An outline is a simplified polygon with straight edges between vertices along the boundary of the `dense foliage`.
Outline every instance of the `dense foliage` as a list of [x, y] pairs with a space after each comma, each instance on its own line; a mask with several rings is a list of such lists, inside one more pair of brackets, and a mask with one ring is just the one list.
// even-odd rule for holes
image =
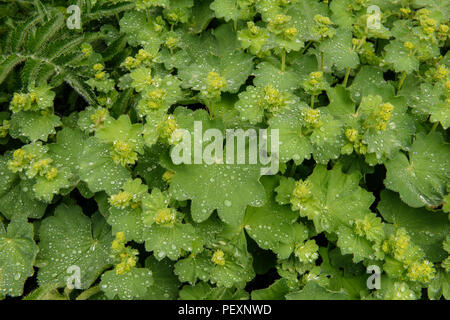
[[[450, 149], [448, 131], [450, 117], [449, 1], [431, 0], [132, 0], [28, 1], [0, 1], [0, 298], [55, 299], [448, 299], [450, 295], [450, 223]], [[194, 121], [201, 121], [204, 129], [279, 129], [279, 173], [261, 176], [259, 164], [173, 164], [169, 152], [180, 143], [176, 128], [194, 132]], [[68, 5], [79, 5], [82, 29], [68, 28]], [[368, 266], [378, 266], [381, 272], [380, 289], [367, 288]], [[66, 279], [78, 268], [80, 279], [73, 289]]]

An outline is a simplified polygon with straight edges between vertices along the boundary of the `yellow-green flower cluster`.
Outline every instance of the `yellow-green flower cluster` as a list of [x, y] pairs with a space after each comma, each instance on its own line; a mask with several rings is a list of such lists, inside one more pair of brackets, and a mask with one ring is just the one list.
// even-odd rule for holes
[[148, 188], [145, 184], [143, 184], [141, 179], [138, 178], [133, 180], [131, 179], [124, 184], [122, 188], [122, 191], [116, 194], [112, 195], [109, 199], [109, 203], [113, 206], [117, 208], [122, 209], [129, 207], [135, 209], [141, 206], [143, 197], [147, 194]]
[[176, 215], [177, 213], [175, 209], [171, 208], [160, 208], [162, 209], [158, 209], [156, 215], [153, 221], [159, 225], [168, 226], [172, 226], [175, 224], [176, 220]]
[[127, 191], [122, 191], [117, 194], [113, 195], [109, 198], [109, 203], [113, 206], [120, 209], [123, 209], [132, 205], [132, 199], [133, 198], [131, 193]]
[[357, 219], [354, 223], [354, 229], [356, 234], [369, 240], [377, 243], [381, 243], [385, 236], [383, 228], [384, 228], [383, 224], [380, 218], [375, 216], [374, 214], [366, 214], [363, 219]]
[[206, 88], [207, 89], [202, 92], [207, 98], [215, 98], [219, 97], [221, 93], [227, 86], [227, 84], [226, 79], [217, 72], [213, 71], [212, 71], [208, 73], [206, 80]]
[[294, 190], [293, 191], [290, 200], [292, 207], [293, 210], [299, 210], [304, 202], [310, 198], [311, 196], [311, 185], [309, 181], [308, 181], [298, 180], [300, 181], [296, 181]]
[[303, 89], [309, 94], [315, 96], [321, 93], [322, 91], [327, 89], [327, 83], [324, 78], [323, 76], [323, 72], [319, 71], [315, 71], [317, 72], [311, 72], [309, 75], [308, 79], [304, 80], [302, 84]]
[[423, 259], [424, 255], [423, 251], [412, 242], [409, 236], [403, 228], [397, 229], [396, 234], [391, 236], [388, 240], [384, 241], [381, 248], [386, 253], [390, 254], [403, 265], [404, 273], [403, 278], [412, 281], [416, 281], [424, 283], [428, 283], [434, 278], [436, 271], [433, 265], [433, 263], [425, 259]]
[[150, 90], [145, 93], [145, 105], [147, 108], [151, 110], [158, 109], [164, 106], [164, 99], [166, 95], [166, 90], [159, 88], [155, 88]]
[[117, 232], [116, 235], [115, 240], [113, 240], [111, 248], [112, 248], [113, 256], [121, 262], [116, 264], [115, 268], [116, 274], [121, 275], [129, 272], [132, 268], [136, 266], [137, 260], [138, 251], [130, 248], [126, 246], [126, 240], [125, 236], [123, 232]]
[[178, 137], [176, 137], [172, 134], [176, 131], [175, 130], [179, 128], [175, 118], [173, 115], [167, 115], [164, 120], [158, 123], [157, 128], [158, 133], [161, 138], [166, 140], [171, 144], [175, 144], [179, 141]]
[[104, 70], [105, 66], [101, 63], [97, 63], [92, 66], [93, 73], [94, 71], [94, 76], [85, 82], [93, 89], [95, 89], [99, 92], [105, 94], [109, 93], [113, 91], [114, 91], [115, 81], [112, 79], [110, 79], [110, 75]]
[[93, 50], [92, 46], [88, 43], [83, 43], [81, 46], [81, 50], [85, 58], [89, 58], [91, 55], [93, 51]]
[[22, 111], [39, 111], [43, 112], [48, 110], [53, 107], [53, 100], [55, 96], [55, 92], [51, 91], [49, 86], [45, 85], [40, 87], [28, 87], [28, 93], [14, 93], [13, 97], [10, 103], [9, 107], [12, 112], [15, 113]]
[[281, 92], [270, 84], [263, 88], [263, 94], [262, 98], [258, 103], [266, 107], [264, 108], [271, 112], [276, 112], [278, 111], [284, 106], [285, 102], [283, 98], [283, 96]]
[[90, 119], [92, 123], [92, 124], [89, 131], [93, 132], [94, 131], [100, 128], [101, 128], [105, 121], [109, 116], [109, 112], [108, 109], [104, 108], [97, 108], [94, 113], [90, 115]]
[[253, 21], [247, 21], [247, 29], [243, 29], [238, 32], [238, 38], [241, 42], [243, 48], [248, 49], [251, 53], [260, 57], [264, 56], [264, 54], [268, 53], [268, 49], [264, 47], [268, 44], [269, 34], [268, 29], [257, 26]]
[[45, 157], [45, 152], [34, 153], [32, 149], [36, 149], [40, 147], [40, 145], [35, 146], [29, 145], [22, 148], [18, 149], [14, 151], [12, 159], [8, 163], [8, 168], [13, 172], [24, 172], [28, 179], [32, 179], [37, 176], [45, 177], [48, 180], [53, 180], [58, 174], [58, 169], [52, 165], [53, 161], [51, 158]]
[[426, 283], [430, 282], [434, 277], [435, 275], [435, 270], [433, 265], [434, 264], [427, 260], [424, 260], [419, 262], [417, 261], [413, 262], [408, 268], [407, 275], [410, 280], [415, 281]]
[[111, 156], [115, 163], [118, 163], [124, 166], [133, 164], [137, 161], [138, 157], [137, 153], [133, 150], [133, 146], [132, 146], [128, 143], [118, 140], [117, 140], [113, 142], [113, 147], [111, 151]]
[[437, 38], [436, 37], [435, 31], [440, 30], [440, 37], [445, 36], [444, 41], [449, 28], [445, 32], [445, 26], [441, 28], [435, 19], [430, 17], [431, 12], [428, 9], [424, 8], [417, 11], [416, 12], [415, 18], [419, 23], [422, 29], [423, 33], [418, 37], [423, 40], [428, 40], [432, 42], [436, 42]]
[[10, 127], [10, 122], [7, 120], [3, 120], [1, 125], [0, 126], [0, 138], [5, 138], [8, 134]]
[[268, 26], [268, 30], [273, 33], [278, 34], [283, 33], [285, 29], [286, 31], [287, 25], [290, 21], [291, 21], [292, 17], [287, 15], [282, 14], [278, 14], [269, 20]]
[[314, 128], [318, 128], [322, 126], [321, 114], [319, 109], [305, 108], [302, 112], [302, 117], [306, 124], [310, 127]]
[[362, 142], [362, 138], [357, 129], [353, 128], [347, 128], [345, 131], [345, 136], [349, 142], [349, 143], [345, 144], [341, 149], [342, 154], [350, 154], [354, 151], [360, 154], [366, 154], [367, 152], [367, 145]]
[[155, 57], [150, 53], [144, 50], [145, 49], [140, 49], [135, 57], [128, 56], [125, 60], [120, 66], [124, 67], [129, 70], [134, 69], [142, 65], [146, 66], [150, 66], [152, 63]]
[[167, 47], [171, 50], [172, 50], [177, 47], [179, 43], [179, 39], [173, 36], [169, 36], [166, 40], [165, 43]]
[[390, 103], [384, 103], [379, 106], [379, 109], [374, 112], [374, 116], [377, 122], [376, 125], [376, 129], [381, 131], [385, 131], [387, 127], [387, 125], [392, 116], [392, 113], [394, 109], [394, 106]]
[[165, 182], [170, 183], [172, 180], [175, 173], [173, 171], [169, 170], [168, 170], [163, 173], [162, 178]]
[[333, 23], [330, 19], [329, 17], [323, 16], [318, 14], [314, 16], [315, 27], [314, 25], [315, 32], [316, 31], [319, 35], [321, 39], [323, 39], [328, 37], [331, 38], [336, 34], [336, 30], [332, 27]]
[[431, 80], [437, 82], [441, 82], [446, 84], [449, 81], [448, 76], [450, 73], [449, 69], [443, 64], [440, 64], [435, 67], [429, 68], [426, 72], [426, 76]]
[[212, 262], [217, 265], [224, 266], [226, 262], [225, 257], [225, 255], [223, 251], [221, 250], [216, 250], [213, 254], [212, 258], [211, 259]]
[[449, 26], [445, 24], [441, 24], [438, 29], [437, 32], [437, 36], [438, 40], [442, 41], [446, 41], [449, 35]]

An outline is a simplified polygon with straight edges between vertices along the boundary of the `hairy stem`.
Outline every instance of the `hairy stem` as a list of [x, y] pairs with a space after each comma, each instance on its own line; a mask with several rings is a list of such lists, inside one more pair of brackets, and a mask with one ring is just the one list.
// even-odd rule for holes
[[100, 287], [97, 285], [96, 285], [82, 292], [76, 299], [77, 300], [86, 300], [93, 296], [94, 295], [100, 292]]
[[313, 95], [311, 95], [311, 108], [315, 107], [314, 106], [315, 96]]
[[433, 133], [436, 129], [439, 124], [439, 122], [435, 122], [432, 127], [429, 133]]
[[348, 80], [350, 73], [351, 69], [349, 66], [346, 70], [346, 72], [343, 82], [343, 86], [346, 87], [347, 85]]
[[400, 79], [398, 84], [397, 91], [401, 91], [400, 90], [402, 87], [407, 74], [406, 75], [406, 71], [404, 71]]
[[308, 41], [306, 45], [301, 52], [301, 54], [304, 54], [309, 47], [312, 43], [311, 39], [310, 41]]
[[325, 53], [321, 52], [321, 58], [320, 67], [320, 71], [324, 72], [323, 71], [324, 65], [324, 54]]
[[293, 162], [292, 167], [290, 169], [289, 176], [292, 177], [294, 176], [297, 166], [296, 166], [295, 162]]
[[284, 48], [282, 52], [281, 63], [281, 71], [284, 72], [285, 70], [285, 63], [286, 55], [286, 51]]

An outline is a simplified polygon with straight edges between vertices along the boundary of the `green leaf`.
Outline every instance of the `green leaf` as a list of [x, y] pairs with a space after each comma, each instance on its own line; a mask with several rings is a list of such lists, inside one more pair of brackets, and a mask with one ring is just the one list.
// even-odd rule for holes
[[419, 69], [419, 61], [410, 51], [410, 50], [404, 47], [403, 41], [397, 40], [392, 40], [389, 44], [385, 46], [384, 50], [386, 51], [385, 59], [387, 63], [392, 64], [395, 71], [398, 72], [403, 72], [410, 73]]
[[144, 268], [133, 268], [124, 274], [118, 275], [115, 270], [110, 270], [104, 273], [101, 278], [100, 286], [103, 292], [105, 292], [107, 298], [112, 299], [116, 297], [123, 300], [145, 299], [147, 291], [153, 284], [153, 279], [151, 270]]
[[251, 292], [251, 296], [252, 300], [285, 300], [285, 296], [289, 293], [289, 288], [287, 284], [285, 279], [278, 279], [271, 285], [267, 288], [263, 289], [255, 290]]
[[51, 114], [46, 114], [44, 115], [39, 112], [31, 111], [23, 111], [14, 114], [11, 119], [11, 135], [16, 138], [23, 136], [27, 137], [31, 141], [33, 142], [38, 140], [47, 141], [49, 135], [57, 133], [56, 132], [55, 128], [61, 126], [62, 124], [58, 116]]
[[254, 72], [255, 77], [253, 81], [254, 85], [258, 87], [264, 87], [270, 84], [280, 91], [292, 91], [300, 87], [300, 80], [295, 72], [287, 70], [288, 71], [282, 72], [279, 68], [268, 62], [261, 62], [256, 66], [256, 70]]
[[142, 133], [142, 124], [131, 124], [130, 118], [126, 115], [121, 115], [117, 120], [110, 118], [106, 121], [103, 127], [96, 131], [96, 136], [101, 142], [106, 143], [113, 143], [119, 141], [129, 144], [135, 151], [142, 154], [143, 150], [144, 143], [141, 135]]
[[418, 133], [413, 143], [407, 156], [400, 152], [391, 160], [388, 160], [385, 164], [387, 171], [386, 178], [384, 182], [387, 188], [400, 193], [400, 198], [408, 205], [415, 208], [425, 206], [432, 207], [442, 204], [443, 198], [446, 193], [446, 186], [450, 178], [450, 146], [444, 142], [442, 135], [436, 132], [425, 135], [422, 133]]
[[349, 298], [347, 294], [343, 292], [335, 292], [327, 289], [319, 285], [313, 281], [309, 281], [302, 290], [292, 292], [286, 295], [286, 300], [348, 300]]
[[[413, 120], [407, 112], [408, 108], [405, 100], [401, 98], [392, 98], [383, 102], [388, 102], [392, 104], [394, 108], [385, 131], [381, 131], [374, 128], [368, 128], [363, 135], [362, 140], [367, 146], [367, 151], [370, 153], [374, 153], [378, 161], [381, 162], [382, 160], [392, 158], [400, 150], [408, 150], [411, 143], [411, 139], [415, 131], [415, 126]], [[368, 96], [363, 98], [357, 113], [369, 116], [373, 111], [373, 107], [370, 103], [375, 103], [382, 104], [381, 96]]]
[[280, 180], [279, 186], [275, 188], [276, 196], [275, 198], [276, 202], [282, 205], [290, 204], [290, 201], [292, 193], [295, 187], [295, 181], [294, 179], [290, 177], [286, 178], [287, 177], [281, 177]]
[[178, 260], [175, 264], [174, 272], [178, 277], [181, 282], [188, 282], [193, 285], [197, 282], [197, 279], [207, 281], [209, 278], [213, 268], [213, 263], [209, 260], [212, 258], [206, 254], [208, 253], [204, 252], [197, 255], [191, 255], [186, 258]]
[[241, 289], [232, 288], [214, 287], [205, 282], [200, 282], [194, 286], [186, 285], [180, 290], [180, 299], [183, 300], [245, 300], [249, 298], [248, 294], [245, 290]]
[[300, 209], [300, 215], [307, 217], [313, 221], [317, 232], [327, 231], [338, 234], [338, 244], [345, 253], [350, 253], [354, 254], [353, 260], [357, 262], [365, 258], [375, 259], [375, 253], [366, 237], [363, 238], [361, 234], [357, 234], [353, 227], [356, 221], [364, 221], [373, 215], [369, 209], [374, 200], [374, 196], [369, 192], [359, 186], [360, 174], [356, 172], [349, 174], [343, 173], [340, 165], [335, 165], [332, 170], [328, 170], [323, 166], [316, 166], [313, 172], [306, 180], [307, 185], [307, 189], [310, 195], [303, 199], [301, 198], [291, 197], [291, 203], [295, 204], [295, 208]]
[[417, 245], [421, 247], [426, 254], [426, 258], [433, 262], [438, 262], [447, 257], [447, 253], [442, 247], [443, 242], [450, 231], [450, 224], [447, 215], [441, 212], [432, 212], [422, 208], [412, 208], [401, 202], [397, 195], [389, 191], [385, 190], [381, 192], [381, 200], [378, 206], [378, 209], [385, 220], [393, 224], [397, 228], [405, 228], [412, 241]]
[[273, 189], [277, 183], [277, 179], [273, 177], [264, 177], [263, 183], [266, 188], [267, 199], [266, 204], [262, 207], [251, 207], [247, 208], [245, 217], [243, 223], [247, 232], [251, 238], [256, 241], [260, 248], [267, 250], [268, 249], [278, 253], [281, 244], [291, 244], [294, 240], [294, 224], [298, 217], [299, 216], [288, 207], [277, 204], [274, 200]]
[[60, 192], [61, 188], [62, 189], [70, 188], [71, 184], [69, 180], [71, 176], [70, 170], [65, 168], [59, 168], [58, 172], [56, 177], [50, 180], [45, 177], [39, 176], [36, 177], [36, 182], [33, 187], [34, 194], [38, 200], [44, 201], [48, 203], [52, 201], [53, 197]]
[[127, 169], [121, 165], [114, 162], [111, 156], [109, 146], [106, 144], [102, 144], [96, 137], [92, 137], [87, 140], [80, 159], [80, 178], [87, 183], [91, 191], [96, 192], [105, 190], [109, 194], [114, 194], [118, 192], [123, 184], [129, 179], [130, 175]]
[[193, 242], [195, 238], [195, 232], [193, 227], [189, 224], [176, 223], [172, 226], [162, 226], [154, 224], [148, 229], [144, 231], [145, 244], [146, 250], [150, 252], [153, 251], [157, 259], [160, 260], [167, 257], [172, 260], [176, 260], [181, 256], [184, 251], [192, 251], [193, 247]]
[[[175, 174], [171, 183], [169, 190], [172, 196], [178, 200], [192, 200], [191, 209], [191, 213], [195, 222], [200, 222], [204, 221], [212, 214], [213, 210], [217, 209], [220, 219], [226, 223], [236, 225], [241, 223], [247, 205], [260, 206], [264, 204], [265, 200], [264, 187], [259, 183], [260, 171], [260, 167], [256, 165], [237, 164], [233, 165], [229, 164], [223, 164], [201, 165], [193, 164], [191, 165], [182, 165], [174, 167]], [[195, 179], [202, 176], [201, 180]], [[218, 194], [217, 190], [222, 190]]]
[[20, 179], [17, 173], [14, 173], [9, 170], [7, 165], [8, 159], [4, 156], [0, 156], [0, 176], [3, 182], [0, 186], [0, 211], [6, 218], [11, 219], [15, 216], [24, 215], [31, 218], [38, 219], [42, 217], [46, 208], [46, 204], [34, 198], [32, 182]]
[[134, 209], [131, 208], [119, 209], [111, 206], [109, 210], [110, 215], [107, 217], [107, 221], [111, 226], [113, 235], [119, 232], [123, 232], [126, 238], [127, 239], [132, 240], [136, 242], [141, 243], [145, 241], [144, 233], [146, 228], [143, 222], [142, 210], [140, 208]]
[[56, 284], [61, 287], [65, 286], [67, 277], [71, 275], [68, 271], [68, 267], [75, 266], [80, 267], [81, 285], [81, 289], [87, 289], [112, 262], [110, 255], [110, 248], [113, 238], [105, 220], [99, 214], [95, 214], [92, 219], [83, 214], [80, 207], [74, 205], [70, 206], [63, 204], [56, 208], [54, 216], [49, 217], [43, 220], [39, 230], [40, 246], [39, 263], [40, 267], [38, 275], [38, 280], [40, 285], [49, 284]]
[[238, 6], [238, 2], [240, 1], [234, 0], [215, 0], [210, 4], [210, 8], [214, 11], [217, 18], [224, 18], [227, 22], [231, 20], [233, 20], [237, 21], [240, 14], [240, 12]]
[[369, 95], [379, 95], [384, 99], [382, 100], [387, 100], [395, 95], [395, 90], [393, 86], [385, 81], [383, 75], [383, 71], [379, 68], [371, 66], [363, 66], [360, 71], [356, 75], [350, 88], [352, 100], [360, 104], [362, 98]]
[[27, 278], [34, 274], [33, 266], [39, 249], [35, 243], [33, 238], [33, 227], [24, 216], [15, 216], [8, 226], [7, 232], [0, 221], [0, 295], [18, 296], [22, 295], [24, 284]]
[[147, 258], [145, 262], [145, 267], [151, 270], [153, 279], [153, 284], [147, 289], [146, 299], [155, 300], [173, 300], [177, 299], [178, 295], [178, 290], [180, 286], [180, 283], [176, 277], [173, 272], [173, 263], [167, 260], [167, 259], [159, 261], [152, 256]]
[[347, 68], [355, 69], [359, 65], [359, 61], [358, 54], [353, 50], [352, 45], [352, 31], [342, 30], [338, 29], [334, 37], [325, 39], [320, 45], [319, 48], [324, 54], [324, 61], [326, 65], [335, 66], [337, 70], [341, 71]]
[[301, 116], [302, 109], [307, 108], [305, 103], [300, 102], [298, 104], [285, 108], [280, 112], [273, 116], [269, 121], [270, 129], [279, 129], [279, 138], [280, 142], [279, 149], [279, 153], [281, 162], [286, 162], [292, 159], [298, 164], [303, 162], [304, 159], [309, 159], [313, 151], [313, 147], [307, 135], [306, 136], [303, 129], [304, 123]]
[[86, 138], [82, 131], [76, 128], [74, 129], [66, 127], [57, 133], [56, 139], [56, 143], [50, 144], [49, 147], [49, 153], [57, 167], [63, 167], [71, 171], [76, 180], [78, 176], [80, 158], [83, 151], [84, 145]]

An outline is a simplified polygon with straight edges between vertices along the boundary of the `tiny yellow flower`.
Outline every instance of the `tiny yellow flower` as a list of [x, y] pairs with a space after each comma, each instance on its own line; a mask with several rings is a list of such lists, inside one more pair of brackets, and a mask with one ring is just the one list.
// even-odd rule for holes
[[176, 211], [170, 208], [165, 208], [163, 209], [159, 209], [156, 216], [154, 220], [156, 224], [170, 226], [174, 224], [176, 220]]
[[411, 42], [407, 41], [404, 43], [404, 47], [411, 50], [412, 49], [414, 48], [414, 44]]
[[93, 68], [94, 71], [102, 71], [104, 69], [104, 65], [98, 63], [94, 65]]
[[215, 251], [211, 259], [212, 262], [217, 265], [224, 266], [226, 261], [225, 260], [225, 255], [223, 251], [222, 250], [218, 250], [216, 251]]
[[350, 129], [346, 129], [345, 134], [347, 138], [350, 142], [355, 142], [358, 136], [358, 132], [357, 130], [353, 128], [348, 128]]
[[172, 171], [168, 170], [166, 171], [165, 171], [162, 177], [163, 180], [167, 182], [171, 182], [172, 179], [175, 173]]

